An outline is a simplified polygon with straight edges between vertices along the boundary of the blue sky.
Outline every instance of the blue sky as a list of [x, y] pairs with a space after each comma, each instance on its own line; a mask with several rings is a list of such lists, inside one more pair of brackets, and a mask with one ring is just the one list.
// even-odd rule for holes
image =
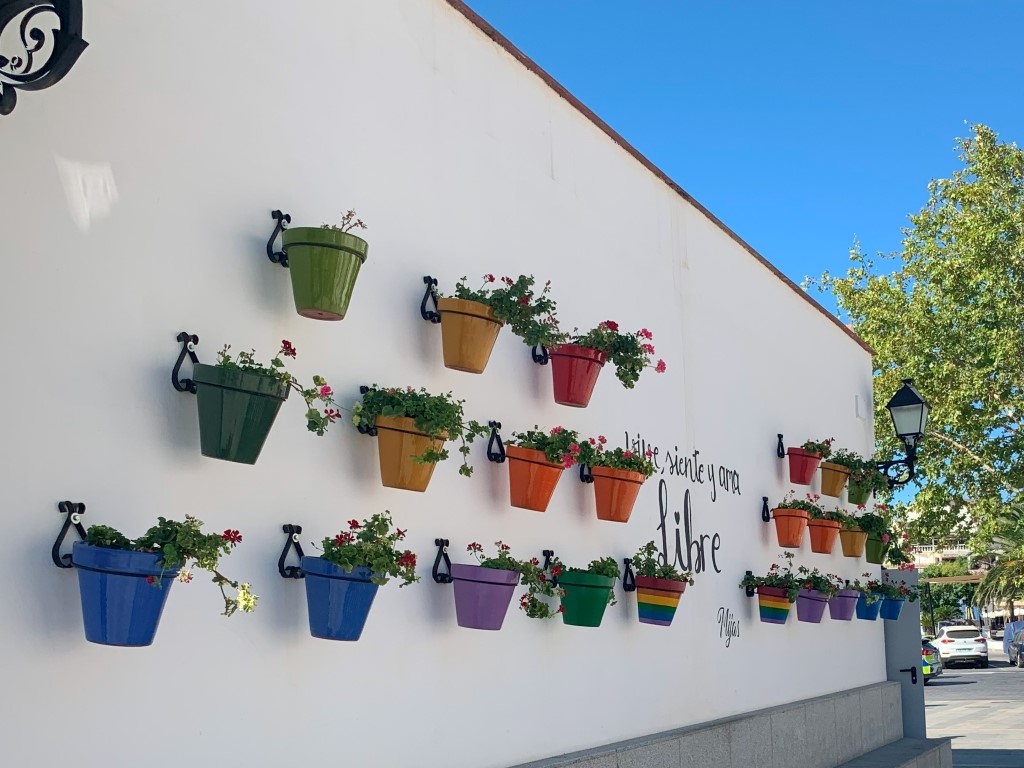
[[[874, 0], [858, 3], [829, 0], [467, 0], [472, 7], [767, 258], [797, 282], [822, 271], [845, 272], [849, 248], [855, 238], [870, 252], [898, 250], [907, 215], [925, 205], [928, 180], [946, 176], [958, 166], [953, 140], [970, 132], [967, 124], [987, 123], [1006, 141], [1024, 142], [1024, 59], [1020, 35], [1024, 25], [1024, 1]], [[830, 309], [834, 302], [814, 293]]]

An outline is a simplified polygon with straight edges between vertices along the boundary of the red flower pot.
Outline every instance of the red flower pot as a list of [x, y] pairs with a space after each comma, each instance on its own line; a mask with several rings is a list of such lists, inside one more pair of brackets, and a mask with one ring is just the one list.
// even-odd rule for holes
[[791, 447], [786, 450], [789, 458], [790, 482], [794, 484], [805, 485], [810, 485], [821, 460], [821, 454], [811, 453], [801, 448]]
[[604, 353], [594, 349], [577, 345], [569, 344], [552, 348], [549, 353], [552, 370], [554, 397], [556, 403], [573, 407], [585, 408], [588, 404], [599, 374], [605, 362]]

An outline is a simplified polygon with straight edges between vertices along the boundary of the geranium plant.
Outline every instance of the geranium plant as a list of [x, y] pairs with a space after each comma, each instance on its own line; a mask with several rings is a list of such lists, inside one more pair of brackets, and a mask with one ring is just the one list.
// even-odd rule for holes
[[653, 361], [655, 349], [651, 342], [653, 335], [647, 328], [631, 333], [620, 332], [618, 322], [606, 320], [587, 332], [579, 334], [575, 328], [571, 334], [563, 334], [557, 341], [562, 344], [575, 344], [603, 352], [607, 361], [616, 368], [616, 375], [625, 388], [632, 389], [644, 369], [650, 367], [660, 374], [666, 371], [666, 365], [664, 360]]
[[[220, 558], [228, 554], [243, 539], [238, 530], [229, 529], [220, 534], [205, 533], [202, 529], [203, 522], [187, 514], [183, 522], [158, 517], [158, 523], [134, 541], [114, 528], [104, 525], [91, 525], [86, 532], [85, 543], [101, 548], [161, 554], [162, 570], [180, 569], [176, 579], [183, 583], [191, 583], [193, 576], [190, 568], [205, 570], [212, 574], [212, 580], [220, 589], [225, 604], [223, 616], [231, 616], [238, 610], [246, 613], [255, 611], [258, 596], [251, 592], [251, 584], [232, 580], [217, 571]], [[157, 589], [162, 588], [162, 578], [147, 576], [146, 581]], [[233, 597], [227, 593], [227, 587], [235, 590]]]
[[[308, 430], [322, 436], [328, 428], [341, 414], [334, 406], [333, 391], [324, 378], [318, 375], [312, 377], [313, 384], [310, 388], [302, 386], [295, 377], [286, 370], [283, 358], [295, 358], [297, 354], [296, 348], [287, 340], [283, 340], [279, 352], [265, 365], [256, 361], [254, 350], [240, 352], [232, 357], [230, 345], [226, 345], [218, 354], [217, 366], [221, 368], [239, 370], [270, 378], [284, 384], [299, 393], [307, 405], [306, 417]], [[327, 407], [322, 411], [313, 403], [321, 403]]]
[[[564, 569], [564, 572], [573, 573], [589, 573], [615, 579], [619, 577], [619, 568], [617, 560], [613, 557], [609, 556], [592, 560], [586, 568], [565, 567], [558, 561], [558, 565]], [[608, 593], [608, 606], [615, 605], [617, 601], [614, 594], [614, 588]]]
[[808, 510], [809, 519], [823, 520], [832, 521], [844, 526], [849, 516], [842, 508], [826, 509], [815, 505], [813, 509]]
[[692, 571], [683, 572], [676, 568], [674, 564], [664, 564], [658, 556], [658, 550], [654, 541], [650, 541], [639, 549], [631, 558], [631, 562], [635, 575], [648, 578], [665, 579], [674, 581], [685, 582], [692, 586], [694, 582]]
[[795, 498], [795, 490], [790, 490], [783, 499], [774, 506], [775, 509], [799, 509], [807, 512], [809, 517], [813, 517], [817, 519], [825, 519], [825, 512], [817, 503], [820, 498], [819, 494], [806, 493], [804, 499], [799, 499]]
[[[882, 595], [877, 588], [880, 583], [876, 580], [869, 579], [866, 583], [861, 583], [860, 579], [856, 579], [852, 582], [847, 581], [843, 588], [856, 591], [860, 593], [867, 604], [870, 605], [881, 599]], [[865, 572], [860, 575], [867, 578], [873, 575], [869, 572]]]
[[838, 449], [830, 455], [828, 460], [835, 464], [841, 465], [850, 470], [850, 483], [872, 492], [878, 493], [888, 490], [888, 481], [885, 474], [878, 470], [875, 462], [871, 459], [866, 458], [855, 452], [844, 449]]
[[520, 608], [531, 618], [550, 618], [563, 612], [562, 606], [554, 609], [547, 603], [539, 599], [539, 595], [555, 598], [563, 596], [564, 592], [557, 586], [556, 582], [563, 569], [560, 563], [556, 560], [549, 564], [549, 569], [546, 573], [540, 560], [534, 557], [529, 560], [519, 560], [512, 556], [510, 546], [499, 540], [495, 544], [498, 553], [492, 558], [484, 554], [482, 545], [474, 542], [467, 546], [467, 552], [474, 556], [481, 567], [517, 571], [520, 575], [520, 584], [527, 587], [527, 591], [520, 599]]
[[906, 600], [910, 602], [916, 601], [919, 595], [919, 588], [915, 585], [908, 585], [906, 581], [902, 579], [898, 582], [891, 581], [886, 575], [881, 581], [870, 582], [874, 591], [891, 600]]
[[337, 231], [344, 233], [348, 233], [355, 229], [367, 230], [367, 226], [362, 220], [357, 218], [355, 209], [351, 209], [342, 215], [339, 223], [335, 224], [325, 223], [321, 225], [320, 229], [327, 229]]
[[507, 445], [542, 451], [549, 462], [558, 463], [567, 468], [576, 463], [580, 450], [579, 436], [577, 432], [557, 426], [546, 433], [535, 426], [533, 430], [520, 433], [515, 431], [508, 441]]
[[833, 597], [838, 590], [834, 580], [835, 576], [822, 573], [818, 568], [809, 569], [805, 566], [798, 566], [797, 571], [800, 582], [800, 589], [813, 590], [819, 592], [829, 598]]
[[803, 582], [799, 575], [793, 572], [793, 562], [794, 556], [792, 552], [787, 551], [778, 557], [784, 560], [785, 566], [780, 566], [779, 562], [771, 565], [766, 575], [758, 576], [751, 573], [746, 574], [738, 586], [744, 588], [751, 588], [768, 587], [782, 589], [786, 591], [789, 602], [794, 602]]
[[477, 289], [470, 288], [464, 275], [456, 285], [454, 298], [478, 302], [490, 307], [496, 318], [506, 324], [513, 333], [529, 345], [549, 345], [555, 343], [560, 335], [557, 328], [558, 322], [555, 316], [556, 303], [550, 296], [550, 281], [546, 281], [538, 292], [535, 287], [535, 278], [531, 275], [520, 275], [514, 280], [506, 275], [498, 279], [492, 274], [483, 275], [483, 284]]
[[854, 519], [858, 527], [870, 536], [881, 539], [884, 543], [888, 543], [891, 538], [888, 529], [888, 525], [884, 517], [878, 514], [871, 512], [863, 512], [864, 506], [860, 504], [857, 508], [860, 513]]
[[807, 452], [817, 454], [824, 460], [829, 460], [832, 454], [832, 444], [835, 438], [830, 438], [822, 440], [806, 440], [800, 447]]
[[361, 522], [355, 519], [348, 521], [348, 529], [332, 537], [325, 537], [322, 542], [322, 558], [350, 572], [357, 567], [369, 567], [371, 572], [371, 581], [378, 585], [384, 585], [392, 578], [401, 579], [400, 588], [420, 580], [415, 571], [417, 560], [415, 553], [397, 546], [405, 537], [407, 532], [395, 526], [388, 510], [377, 513]]
[[651, 460], [653, 453], [649, 450], [644, 453], [621, 448], [607, 449], [607, 439], [603, 434], [579, 443], [575, 449], [571, 445], [568, 452], [576, 457], [576, 463], [585, 464], [591, 467], [605, 467], [626, 470], [640, 473], [646, 478], [651, 476], [655, 471], [655, 466]]
[[[431, 394], [424, 388], [380, 388], [375, 384], [367, 390], [352, 408], [352, 423], [357, 426], [373, 427], [378, 416], [412, 418], [418, 430], [433, 440], [456, 440], [460, 442], [459, 452], [462, 456], [462, 464], [459, 471], [463, 476], [470, 477], [473, 469], [468, 460], [470, 446], [475, 439], [488, 433], [487, 428], [475, 420], [467, 420], [463, 408], [465, 401], [456, 399], [451, 392], [438, 395]], [[421, 455], [413, 457], [413, 461], [420, 463], [436, 463], [449, 458], [449, 451], [443, 445], [439, 450], [429, 446]]]

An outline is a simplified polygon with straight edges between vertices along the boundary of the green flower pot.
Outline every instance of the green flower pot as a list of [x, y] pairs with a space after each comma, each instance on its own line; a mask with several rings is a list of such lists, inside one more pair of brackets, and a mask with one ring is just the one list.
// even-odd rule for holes
[[273, 378], [238, 370], [196, 363], [193, 375], [197, 390], [201, 451], [204, 456], [245, 464], [255, 464], [281, 405], [288, 396], [289, 387]]
[[345, 317], [360, 268], [367, 258], [368, 242], [352, 234], [329, 229], [305, 227], [285, 229], [282, 234], [282, 244], [287, 256], [296, 308], [300, 315], [318, 320], [340, 320]]
[[871, 490], [870, 486], [864, 485], [858, 485], [851, 480], [848, 486], [848, 503], [855, 505], [861, 505], [866, 504], [871, 495]]
[[565, 590], [565, 595], [561, 599], [563, 623], [570, 625], [592, 627], [600, 626], [608, 601], [609, 594], [614, 584], [614, 577], [603, 576], [587, 572], [576, 572], [564, 571], [558, 578], [558, 586]]
[[886, 552], [888, 548], [888, 543], [881, 542], [881, 539], [870, 535], [867, 539], [865, 549], [865, 558], [867, 562], [875, 564], [882, 564]]

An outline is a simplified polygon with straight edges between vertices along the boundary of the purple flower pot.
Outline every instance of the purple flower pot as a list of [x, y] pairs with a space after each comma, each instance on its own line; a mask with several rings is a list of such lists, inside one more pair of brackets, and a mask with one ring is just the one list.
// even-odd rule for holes
[[822, 619], [828, 599], [824, 594], [815, 590], [801, 589], [798, 594], [796, 602], [798, 621], [812, 623], [820, 623]]
[[457, 623], [461, 627], [486, 630], [500, 630], [515, 589], [519, 581], [520, 574], [516, 571], [487, 568], [478, 565], [452, 564], [451, 571], [454, 587]]
[[841, 590], [828, 602], [830, 617], [832, 620], [851, 621], [854, 615], [860, 593], [855, 590]]

